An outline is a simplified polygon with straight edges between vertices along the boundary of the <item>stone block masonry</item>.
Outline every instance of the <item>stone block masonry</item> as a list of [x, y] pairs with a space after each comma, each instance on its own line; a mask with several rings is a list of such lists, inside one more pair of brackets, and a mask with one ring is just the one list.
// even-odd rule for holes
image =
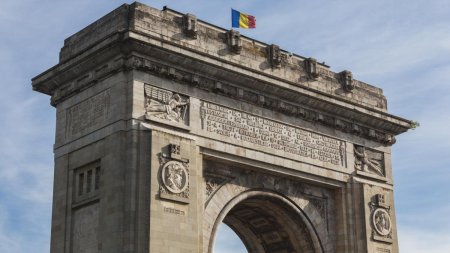
[[31, 80], [33, 89], [51, 96], [51, 105], [56, 108], [55, 165], [51, 243], [51, 253], [85, 253], [212, 252], [218, 226], [224, 221], [241, 237], [249, 252], [353, 253], [398, 252], [391, 160], [391, 147], [395, 142], [395, 136], [412, 128], [412, 122], [388, 113], [386, 100], [381, 89], [355, 79], [350, 71], [335, 72], [315, 59], [289, 53], [277, 45], [270, 45], [202, 21], [192, 14], [185, 14], [166, 8], [158, 10], [137, 2], [122, 5], [64, 41], [59, 63]]

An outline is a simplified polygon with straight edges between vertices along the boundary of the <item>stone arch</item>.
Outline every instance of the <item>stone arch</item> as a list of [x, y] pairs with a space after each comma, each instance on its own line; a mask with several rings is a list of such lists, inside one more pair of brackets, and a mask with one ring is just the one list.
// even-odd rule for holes
[[[228, 172], [229, 180], [222, 180], [222, 184], [216, 182], [215, 187], [211, 188], [207, 192], [204, 214], [203, 229], [203, 252], [207, 252], [212, 253], [214, 239], [217, 228], [222, 221], [230, 226], [240, 237], [250, 252], [270, 252], [251, 242], [259, 240], [258, 235], [253, 232], [249, 229], [249, 225], [239, 221], [239, 217], [235, 215], [228, 215], [230, 211], [241, 203], [246, 200], [251, 200], [254, 202], [246, 202], [251, 205], [270, 205], [272, 201], [278, 201], [278, 204], [271, 206], [277, 208], [280, 214], [287, 214], [288, 220], [275, 220], [274, 224], [280, 226], [286, 225], [290, 222], [300, 224], [300, 227], [305, 229], [303, 234], [307, 234], [311, 236], [309, 244], [312, 245], [312, 250], [305, 249], [306, 245], [293, 245], [293, 247], [302, 248], [301, 252], [319, 252], [330, 253], [335, 251], [334, 223], [333, 219], [327, 218], [333, 215], [332, 211], [322, 210], [317, 202], [322, 200], [312, 198], [309, 192], [316, 187], [286, 178], [251, 171], [233, 170], [233, 172]], [[277, 215], [266, 212], [261, 212], [259, 216], [269, 216], [277, 218]], [[298, 236], [303, 231], [291, 231], [284, 231], [285, 234], [295, 234]], [[334, 204], [332, 196], [328, 193], [331, 203], [327, 205], [332, 208]], [[264, 198], [270, 200], [264, 203], [261, 201], [255, 203], [259, 199]], [[207, 184], [211, 178], [206, 177], [205, 180]], [[217, 172], [218, 167], [215, 167]]]
[[[327, 236], [319, 233], [323, 232], [323, 224], [319, 217], [317, 210], [309, 207], [304, 210], [288, 197], [278, 192], [266, 189], [252, 189], [239, 185], [229, 183], [217, 190], [210, 200], [205, 208], [204, 233], [204, 252], [212, 253], [217, 229], [221, 222], [228, 224], [241, 238], [250, 253], [255, 252], [275, 252], [278, 250], [286, 250], [281, 252], [293, 252], [316, 253], [330, 252], [329, 248], [330, 244]], [[264, 231], [264, 226], [276, 228], [269, 231]], [[251, 212], [246, 215], [253, 218], [247, 220], [245, 212]], [[259, 205], [267, 208], [258, 208]], [[282, 246], [277, 249], [277, 245]]]

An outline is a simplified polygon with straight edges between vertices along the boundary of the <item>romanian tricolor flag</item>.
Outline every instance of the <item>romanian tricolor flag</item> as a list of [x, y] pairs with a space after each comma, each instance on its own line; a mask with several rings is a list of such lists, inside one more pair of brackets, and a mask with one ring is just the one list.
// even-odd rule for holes
[[233, 9], [232, 10], [232, 27], [239, 28], [256, 28], [256, 18], [253, 16], [246, 14], [240, 12]]

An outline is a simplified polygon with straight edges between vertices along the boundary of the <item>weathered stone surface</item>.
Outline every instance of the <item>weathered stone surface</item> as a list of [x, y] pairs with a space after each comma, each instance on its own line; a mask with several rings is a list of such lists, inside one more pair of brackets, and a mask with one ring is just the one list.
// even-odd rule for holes
[[395, 143], [395, 136], [410, 129], [411, 122], [388, 113], [382, 90], [354, 79], [351, 72], [334, 73], [314, 59], [290, 54], [275, 45], [267, 45], [227, 30], [204, 23], [191, 14], [182, 14], [167, 8], [161, 11], [139, 3], [122, 6], [65, 40], [60, 56], [60, 63], [32, 80], [33, 89], [51, 96], [51, 104], [56, 107], [55, 166], [52, 225], [51, 252], [211, 252], [215, 234], [220, 223], [225, 222], [241, 236], [250, 252], [392, 252], [398, 252], [393, 193], [390, 146]]

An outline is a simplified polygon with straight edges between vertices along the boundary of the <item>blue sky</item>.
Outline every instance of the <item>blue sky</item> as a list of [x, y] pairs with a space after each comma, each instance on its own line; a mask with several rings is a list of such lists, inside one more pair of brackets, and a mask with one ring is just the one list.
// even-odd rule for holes
[[[433, 253], [450, 252], [450, 130], [450, 85], [450, 1], [398, 0], [332, 0], [300, 1], [277, 0], [240, 1], [230, 0], [177, 0], [169, 1], [141, 1], [159, 9], [166, 5], [175, 10], [196, 14], [198, 18], [225, 28], [230, 28], [230, 7], [254, 15], [257, 19], [257, 29], [240, 31], [245, 35], [264, 42], [278, 44], [284, 49], [304, 56], [317, 58], [320, 62], [325, 61], [333, 71], [351, 70], [355, 78], [382, 88], [387, 96], [389, 112], [410, 119], [420, 121], [421, 127], [400, 136], [393, 148], [393, 159], [397, 216], [401, 252], [416, 253]], [[53, 172], [52, 144], [54, 140], [55, 110], [49, 104], [49, 97], [31, 91], [30, 79], [58, 62], [58, 55], [64, 39], [120, 5], [123, 1], [105, 0], [50, 1], [46, 0], [2, 0], [0, 11], [0, 121], [0, 252], [16, 253], [35, 252], [49, 252], [49, 241]], [[236, 252], [239, 245], [228, 230], [224, 229], [218, 240], [216, 253]]]

